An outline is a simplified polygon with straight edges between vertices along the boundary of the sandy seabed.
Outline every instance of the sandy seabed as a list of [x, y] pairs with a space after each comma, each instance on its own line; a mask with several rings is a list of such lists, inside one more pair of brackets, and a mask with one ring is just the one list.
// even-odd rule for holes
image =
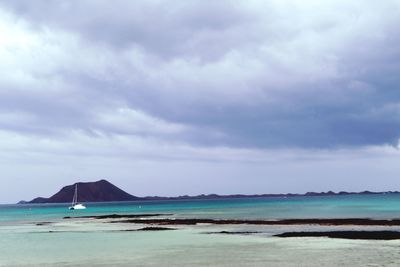
[[0, 227], [0, 266], [194, 266], [400, 266], [400, 240], [359, 240], [333, 239], [325, 237], [304, 237], [282, 238], [273, 235], [285, 232], [310, 231], [391, 230], [398, 231], [400, 226], [310, 225], [244, 225], [240, 224], [228, 225], [218, 225], [203, 223], [192, 225], [174, 225], [174, 230], [157, 229], [146, 231], [136, 231], [150, 226], [148, 224], [110, 223], [113, 219], [73, 218], [47, 222], [33, 222], [20, 225], [4, 225]]

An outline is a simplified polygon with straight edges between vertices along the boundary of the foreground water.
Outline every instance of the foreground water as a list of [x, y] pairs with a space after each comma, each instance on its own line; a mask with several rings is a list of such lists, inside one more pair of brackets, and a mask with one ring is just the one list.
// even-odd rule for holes
[[[316, 197], [232, 199], [184, 201], [109, 203], [87, 204], [88, 209], [83, 211], [69, 211], [66, 205], [0, 205], [0, 266], [340, 266], [400, 266], [400, 241], [371, 241], [318, 238], [296, 238], [282, 239], [271, 236], [275, 233], [292, 230], [306, 230], [312, 226], [225, 226], [205, 225], [178, 227], [178, 230], [157, 232], [128, 232], [124, 230], [137, 229], [141, 225], [112, 224], [101, 221], [82, 219], [64, 220], [64, 216], [92, 215], [118, 213], [122, 214], [137, 213], [167, 213], [176, 218], [261, 219], [308, 218], [400, 218], [400, 196], [393, 194], [385, 195], [363, 195]], [[260, 234], [246, 235], [207, 234], [223, 230], [240, 231], [256, 231]], [[385, 227], [394, 230], [400, 230], [395, 227]]]

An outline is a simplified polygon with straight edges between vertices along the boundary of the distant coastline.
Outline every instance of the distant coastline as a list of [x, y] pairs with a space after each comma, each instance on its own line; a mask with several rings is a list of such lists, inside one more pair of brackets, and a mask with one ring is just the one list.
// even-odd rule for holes
[[[389, 194], [399, 194], [399, 191], [395, 191], [375, 192], [371, 191], [353, 192], [348, 192], [344, 191], [336, 192], [331, 191], [325, 192], [308, 192], [304, 194], [295, 193], [279, 194], [250, 194], [252, 195], [240, 194], [223, 195], [213, 194], [204, 194], [193, 196], [186, 195], [173, 197], [154, 196], [138, 197], [130, 194], [126, 192], [105, 180], [100, 180], [95, 182], [78, 183], [80, 190], [79, 201], [84, 202], [100, 202], [123, 201], [135, 201], [156, 200], [160, 201], [167, 200], [196, 200], [215, 199], [244, 198], [287, 197], [318, 196], [330, 196], [353, 195], [366, 195]], [[30, 201], [21, 201], [17, 203], [20, 204], [49, 203], [67, 203], [71, 201], [75, 184], [71, 185], [65, 186], [58, 192], [49, 198], [38, 197]]]
[[399, 194], [399, 191], [393, 191], [375, 192], [371, 191], [351, 192], [342, 191], [338, 192], [329, 191], [327, 192], [309, 192], [302, 194], [298, 193], [266, 194], [252, 194], [248, 195], [244, 194], [232, 194], [228, 195], [208, 194], [204, 194], [193, 196], [186, 195], [182, 196], [172, 197], [150, 196], [144, 197], [139, 198], [139, 200], [182, 200], [189, 199], [187, 200], [194, 199], [216, 199], [239, 198], [259, 198], [272, 197], [270, 198], [277, 197], [292, 197], [315, 196], [329, 196], [352, 195], [369, 195], [392, 194]]

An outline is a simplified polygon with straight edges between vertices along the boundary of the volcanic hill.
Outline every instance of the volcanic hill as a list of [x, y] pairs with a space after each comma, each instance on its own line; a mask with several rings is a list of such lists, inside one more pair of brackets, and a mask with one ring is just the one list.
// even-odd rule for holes
[[131, 195], [105, 180], [100, 180], [95, 182], [80, 182], [70, 185], [64, 187], [58, 192], [52, 196], [48, 198], [39, 197], [32, 200], [26, 203], [62, 203], [71, 202], [74, 194], [76, 184], [78, 185], [78, 202], [97, 202], [120, 201], [128, 201], [137, 200], [138, 197]]

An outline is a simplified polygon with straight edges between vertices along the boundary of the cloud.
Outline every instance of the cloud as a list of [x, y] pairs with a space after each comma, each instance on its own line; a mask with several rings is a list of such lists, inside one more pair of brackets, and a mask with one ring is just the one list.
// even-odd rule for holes
[[[111, 7], [107, 1], [54, 2], [42, 1], [31, 3], [20, 1], [2, 2], [5, 16], [2, 29], [9, 38], [3, 41], [2, 59], [8, 70], [1, 81], [3, 88], [9, 87], [12, 92], [2, 92], [3, 109], [35, 113], [44, 124], [39, 126], [48, 132], [58, 128], [97, 130], [96, 115], [114, 109], [116, 117], [121, 108], [128, 108], [157, 120], [200, 130], [198, 136], [191, 135], [181, 140], [191, 140], [198, 145], [219, 145], [237, 147], [338, 147], [389, 144], [397, 144], [400, 134], [399, 120], [385, 106], [398, 104], [400, 96], [398, 89], [399, 55], [398, 40], [399, 6], [394, 0], [385, 3], [330, 1], [324, 2], [262, 1], [238, 2], [224, 1], [207, 5], [201, 1], [177, 2], [150, 1], [145, 3], [130, 3], [116, 0]], [[102, 130], [113, 133], [112, 126]], [[378, 116], [375, 110], [382, 110]]]
[[268, 162], [277, 154], [294, 155], [278, 157], [283, 162], [302, 161], [305, 154], [323, 158], [321, 151], [332, 153], [344, 150], [364, 151], [356, 155], [366, 153], [364, 149], [398, 147], [400, 136], [399, 106], [400, 102], [400, 55], [399, 40], [400, 6], [398, 1], [375, 2], [371, 1], [219, 1], [215, 2], [193, 1], [147, 1], [143, 2], [115, 1], [32, 1], [0, 1], [0, 129], [12, 147], [3, 142], [1, 146], [9, 152], [8, 157], [14, 160], [38, 150], [50, 162], [56, 153], [88, 157], [100, 155], [126, 161], [136, 159], [176, 161], [223, 162]]
[[0, 131], [0, 164], [2, 171], [1, 181], [8, 186], [0, 188], [2, 202], [16, 202], [22, 198], [31, 199], [40, 195], [46, 196], [55, 193], [63, 184], [70, 184], [76, 181], [89, 181], [106, 178], [133, 194], [142, 196], [149, 195], [174, 195], [212, 193], [228, 194], [237, 193], [271, 193], [340, 190], [356, 191], [367, 190], [392, 190], [399, 186], [398, 175], [399, 168], [398, 161], [399, 151], [388, 146], [357, 149], [328, 150], [258, 149], [236, 149], [223, 147], [201, 148], [185, 145], [167, 144], [151, 138], [120, 135], [108, 136], [99, 134], [94, 137], [81, 132], [69, 132], [61, 140], [50, 137], [35, 137]]
[[[167, 195], [211, 193], [251, 193], [296, 192], [331, 190], [391, 190], [399, 186], [397, 161], [400, 133], [400, 53], [399, 42], [400, 6], [398, 1], [289, 1], [281, 0], [259, 1], [136, 1], [8, 1], [0, 1], [0, 151], [1, 181], [7, 185], [0, 194], [5, 201], [12, 201], [54, 193], [61, 185], [81, 180], [108, 178], [135, 195]], [[27, 185], [24, 192], [16, 181], [22, 181]]]

